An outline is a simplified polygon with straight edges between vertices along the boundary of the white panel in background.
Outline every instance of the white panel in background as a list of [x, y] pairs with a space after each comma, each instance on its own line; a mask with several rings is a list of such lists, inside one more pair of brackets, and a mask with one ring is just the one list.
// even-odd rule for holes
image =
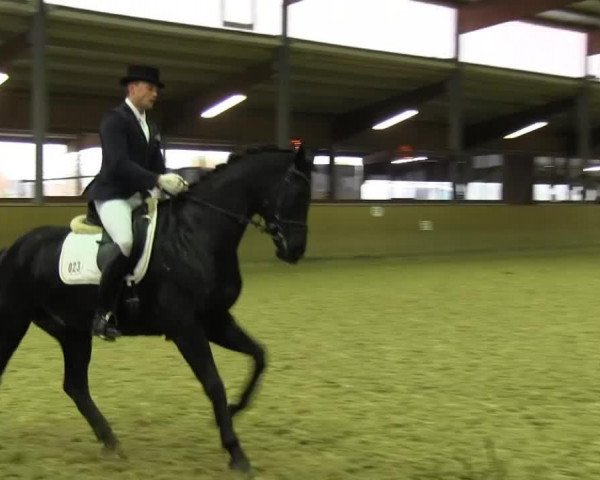
[[[35, 161], [35, 144], [28, 142], [0, 142], [0, 197], [11, 198], [33, 197], [34, 181], [36, 176]], [[74, 176], [76, 169], [76, 162], [68, 156], [66, 145], [58, 144], [49, 144], [44, 146], [43, 152], [44, 162], [43, 175], [44, 179]]]
[[45, 145], [43, 155], [43, 178], [47, 179], [67, 177], [72, 177], [77, 175], [77, 159], [76, 155], [68, 154], [66, 145], [58, 145], [53, 144], [49, 145]]
[[565, 184], [557, 184], [553, 185], [547, 184], [534, 184], [533, 195], [533, 201], [570, 201], [569, 186]]
[[321, 42], [390, 52], [442, 58], [454, 57], [455, 10], [447, 7], [406, 0], [303, 0], [289, 7], [289, 32], [292, 37]]
[[253, 26], [254, 22], [254, 18], [255, 0], [221, 0], [222, 2], [223, 21], [226, 27], [227, 23], [233, 24]]
[[[0, 175], [12, 180], [31, 180], [35, 179], [35, 144], [27, 142], [0, 142]], [[67, 149], [66, 145], [58, 144], [46, 144], [43, 149], [44, 167], [43, 178], [49, 178], [72, 175], [75, 165], [67, 155]]]
[[[334, 160], [336, 165], [353, 166], [363, 166], [363, 161], [362, 157], [346, 156], [336, 156]], [[313, 161], [315, 165], [328, 165], [330, 156], [326, 155], [316, 155]]]
[[0, 179], [3, 178], [7, 180], [18, 180], [35, 178], [35, 149], [34, 144], [22, 142], [0, 142]]
[[[409, 0], [304, 0], [289, 6], [289, 36], [314, 41], [390, 52], [441, 58], [454, 57], [455, 9]], [[252, 0], [179, 0], [172, 2], [161, 0], [47, 0], [46, 3], [177, 23], [222, 28], [223, 7], [225, 7], [225, 20], [245, 24], [252, 23]], [[253, 32], [279, 36], [281, 32], [282, 0], [255, 0], [256, 15]]]
[[101, 166], [102, 156], [102, 152], [100, 147], [94, 147], [79, 151], [80, 172], [81, 176], [86, 177], [91, 176], [95, 176], [99, 171]]
[[[282, 17], [281, 0], [256, 0], [256, 6], [257, 12], [255, 20], [254, 32], [257, 33], [272, 35], [281, 35]], [[288, 10], [290, 17], [295, 14], [296, 5], [291, 5]]]
[[360, 198], [363, 200], [388, 200], [392, 198], [392, 188], [391, 181], [387, 180], [367, 180], [361, 185], [360, 194]]
[[376, 180], [367, 180], [361, 185], [360, 192], [360, 198], [364, 200], [414, 199], [419, 200], [442, 201], [451, 200], [453, 194], [451, 182], [404, 181]]
[[467, 184], [466, 190], [465, 199], [471, 201], [497, 201], [502, 200], [502, 183], [480, 182], [471, 182]]
[[592, 77], [597, 81], [600, 81], [600, 54], [596, 54], [588, 57], [587, 60], [587, 74]]
[[212, 27], [222, 27], [221, 12], [221, 0], [176, 0], [171, 2], [162, 0], [45, 0], [45, 3], [101, 12], [156, 20], [191, 25], [200, 25]]
[[231, 152], [227, 151], [199, 150], [171, 149], [167, 149], [165, 155], [166, 163], [166, 167], [173, 170], [190, 167], [215, 168], [218, 164], [226, 163]]
[[464, 62], [508, 68], [569, 77], [581, 77], [585, 75], [586, 34], [572, 31], [515, 21], [501, 24], [461, 35], [460, 40], [460, 60]]

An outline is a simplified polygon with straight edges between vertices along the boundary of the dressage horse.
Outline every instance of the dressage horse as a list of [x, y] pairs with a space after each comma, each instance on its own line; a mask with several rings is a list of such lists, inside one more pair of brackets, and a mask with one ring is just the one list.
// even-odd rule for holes
[[[311, 166], [302, 148], [296, 152], [263, 147], [232, 156], [228, 162], [200, 180], [186, 193], [159, 204], [156, 234], [147, 274], [137, 287], [140, 303], [137, 317], [128, 317], [123, 308], [117, 309], [119, 327], [124, 335], [164, 335], [173, 341], [202, 385], [212, 404], [223, 447], [229, 452], [231, 469], [248, 471], [252, 468], [233, 428], [232, 416], [247, 406], [265, 366], [265, 350], [239, 326], [229, 311], [238, 298], [242, 285], [237, 252], [238, 246], [248, 225], [255, 224], [272, 237], [278, 259], [294, 264], [304, 255], [307, 239], [307, 217], [310, 200]], [[109, 424], [92, 399], [88, 384], [88, 369], [92, 349], [91, 326], [98, 290], [96, 285], [64, 285], [59, 276], [58, 267], [61, 247], [70, 229], [62, 227], [40, 227], [25, 234], [0, 255], [0, 379], [8, 362], [32, 322], [59, 341], [64, 357], [64, 388], [106, 449], [119, 449], [119, 443]], [[237, 403], [228, 405], [225, 390], [213, 359], [209, 342], [251, 356], [254, 361], [253, 371]]]

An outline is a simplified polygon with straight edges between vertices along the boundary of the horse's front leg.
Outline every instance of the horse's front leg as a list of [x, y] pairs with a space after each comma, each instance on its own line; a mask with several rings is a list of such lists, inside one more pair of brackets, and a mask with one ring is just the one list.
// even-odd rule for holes
[[170, 335], [185, 359], [202, 385], [212, 404], [216, 421], [220, 431], [222, 445], [230, 453], [230, 468], [246, 472], [251, 471], [251, 465], [241, 446], [233, 428], [232, 418], [228, 408], [224, 385], [218, 373], [204, 329], [190, 321], [182, 328]]
[[230, 413], [234, 415], [248, 406], [258, 384], [266, 365], [265, 356], [265, 349], [239, 326], [230, 312], [226, 311], [211, 316], [207, 326], [207, 331], [209, 340], [224, 348], [251, 356], [254, 361], [254, 367], [253, 372], [240, 397], [240, 400], [235, 404], [230, 405]]

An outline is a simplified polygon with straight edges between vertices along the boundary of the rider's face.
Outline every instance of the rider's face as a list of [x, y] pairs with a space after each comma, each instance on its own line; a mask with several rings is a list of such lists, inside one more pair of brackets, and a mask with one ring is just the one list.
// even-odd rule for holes
[[144, 111], [152, 109], [157, 98], [159, 89], [156, 85], [143, 81], [136, 81], [130, 83], [128, 86], [128, 95], [131, 101], [139, 110]]

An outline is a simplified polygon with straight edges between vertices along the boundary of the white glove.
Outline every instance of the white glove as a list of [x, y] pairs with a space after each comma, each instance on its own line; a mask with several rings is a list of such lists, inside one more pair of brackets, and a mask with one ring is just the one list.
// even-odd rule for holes
[[169, 194], [172, 195], [177, 195], [188, 190], [189, 186], [187, 182], [179, 175], [174, 173], [169, 173], [158, 176], [158, 186]]

